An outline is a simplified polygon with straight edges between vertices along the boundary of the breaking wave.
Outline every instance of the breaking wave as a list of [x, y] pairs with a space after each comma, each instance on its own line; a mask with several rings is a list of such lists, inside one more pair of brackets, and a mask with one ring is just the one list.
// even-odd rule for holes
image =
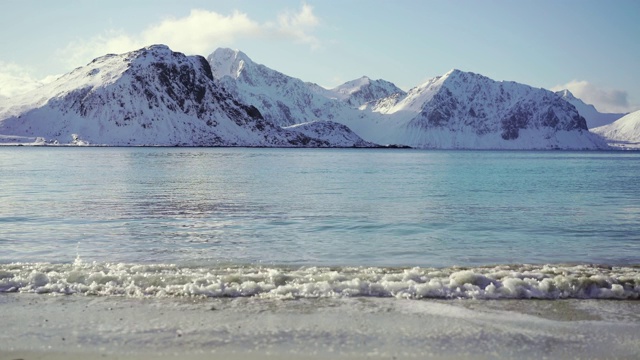
[[289, 299], [304, 298], [375, 297], [390, 297], [412, 299], [436, 298], [450, 299], [640, 299], [640, 267], [612, 267], [592, 265], [503, 265], [487, 267], [410, 268], [358, 267], [322, 267], [230, 266], [195, 267], [171, 265], [88, 263], [77, 260], [74, 264], [20, 263], [0, 265], [0, 292], [75, 294], [100, 296], [155, 297], [248, 297]]

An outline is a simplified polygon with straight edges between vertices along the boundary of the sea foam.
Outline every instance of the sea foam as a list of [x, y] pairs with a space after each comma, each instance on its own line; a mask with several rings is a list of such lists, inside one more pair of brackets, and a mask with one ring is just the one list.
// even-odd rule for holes
[[193, 267], [164, 264], [87, 263], [77, 261], [72, 264], [20, 263], [0, 265], [0, 292], [17, 292], [139, 297], [250, 297], [291, 299], [302, 298], [383, 297], [414, 299], [432, 298], [479, 299], [640, 299], [640, 267], [611, 267], [591, 265], [502, 265], [489, 267], [407, 268], [361, 267], [328, 267], [224, 266]]

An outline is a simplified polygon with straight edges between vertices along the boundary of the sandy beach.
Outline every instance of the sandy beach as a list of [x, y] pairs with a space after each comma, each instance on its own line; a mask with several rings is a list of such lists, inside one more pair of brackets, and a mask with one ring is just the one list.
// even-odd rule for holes
[[384, 298], [273, 300], [249, 298], [219, 299], [172, 299], [37, 295], [33, 294], [1, 294], [0, 299], [0, 316], [5, 327], [0, 336], [0, 359], [252, 359], [263, 358], [286, 359], [330, 359], [496, 358], [638, 358], [640, 350], [640, 301], [570, 300], [543, 301], [527, 300], [480, 301], [472, 300], [403, 300]]

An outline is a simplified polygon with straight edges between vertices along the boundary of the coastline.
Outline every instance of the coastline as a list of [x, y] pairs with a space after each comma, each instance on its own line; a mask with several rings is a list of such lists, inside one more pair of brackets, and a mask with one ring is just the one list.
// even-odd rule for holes
[[45, 295], [12, 293], [0, 295], [0, 316], [6, 325], [0, 337], [0, 360], [9, 359], [209, 359], [213, 358], [238, 359], [274, 358], [281, 359], [374, 359], [447, 358], [633, 358], [640, 355], [640, 301], [583, 300], [409, 300], [374, 298], [276, 300], [253, 298], [174, 298], [170, 299]]

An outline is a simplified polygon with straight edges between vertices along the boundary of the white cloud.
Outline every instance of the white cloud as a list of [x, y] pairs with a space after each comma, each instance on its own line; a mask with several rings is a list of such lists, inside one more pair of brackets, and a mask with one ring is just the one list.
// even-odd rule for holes
[[582, 100], [586, 103], [594, 105], [598, 111], [612, 113], [621, 113], [633, 111], [634, 107], [629, 104], [627, 92], [622, 90], [602, 88], [595, 85], [587, 81], [583, 81], [573, 80], [566, 84], [562, 85], [558, 85], [552, 88], [553, 91], [557, 91], [567, 89], [573, 93], [573, 95]]
[[64, 48], [58, 50], [56, 57], [60, 59], [64, 59], [64, 63], [70, 67], [75, 67], [84, 65], [93, 59], [97, 57], [111, 53], [116, 54], [134, 50], [144, 46], [142, 41], [124, 33], [123, 31], [109, 30], [102, 34], [89, 39], [81, 39], [70, 43]]
[[247, 14], [237, 11], [229, 15], [224, 15], [211, 11], [197, 9], [191, 10], [190, 14], [181, 18], [168, 18], [158, 23], [149, 26], [139, 34], [128, 34], [122, 31], [111, 30], [93, 38], [75, 41], [59, 51], [58, 56], [65, 59], [68, 65], [73, 67], [82, 65], [99, 56], [109, 53], [122, 53], [153, 44], [167, 44], [172, 50], [193, 54], [207, 55], [218, 47], [223, 46], [230, 46], [235, 41], [241, 38], [285, 38], [309, 45], [314, 49], [319, 47], [320, 41], [310, 33], [319, 23], [319, 19], [314, 15], [312, 6], [303, 4], [299, 12], [284, 12], [279, 15], [276, 21], [267, 22], [262, 24], [250, 18]]
[[142, 43], [146, 45], [158, 43], [165, 44], [174, 49], [189, 53], [206, 55], [215, 46], [229, 45], [237, 38], [251, 36], [259, 36], [261, 28], [259, 24], [252, 20], [246, 14], [235, 11], [232, 15], [226, 16], [217, 13], [204, 10], [192, 10], [189, 16], [182, 18], [165, 20], [158, 24], [150, 26], [140, 36]]
[[45, 82], [38, 79], [32, 75], [33, 73], [32, 69], [26, 68], [14, 63], [0, 62], [0, 97], [10, 97], [27, 92], [41, 86]]
[[[129, 34], [122, 30], [109, 30], [91, 38], [77, 39], [57, 51], [56, 56], [66, 67], [71, 68], [84, 65], [97, 57], [111, 53], [123, 53], [154, 44], [165, 44], [174, 50], [192, 54], [207, 55], [219, 46], [230, 46], [240, 38], [284, 39], [307, 45], [316, 50], [320, 45], [320, 41], [311, 34], [321, 21], [315, 15], [311, 6], [304, 3], [298, 11], [282, 11], [275, 20], [262, 23], [252, 19], [245, 13], [237, 11], [227, 15], [200, 9], [193, 9], [187, 16], [179, 18], [168, 18], [149, 26], [138, 34]], [[44, 79], [35, 78], [33, 70], [11, 63], [0, 62], [0, 97], [10, 97], [29, 91], [55, 79], [59, 76], [51, 76]]]
[[320, 48], [320, 41], [309, 33], [314, 28], [319, 25], [320, 21], [313, 13], [313, 8], [307, 4], [303, 4], [302, 8], [299, 13], [284, 12], [278, 16], [277, 25], [269, 24], [268, 27], [275, 28], [275, 32], [285, 37], [291, 38], [298, 42], [309, 44], [314, 49]]

